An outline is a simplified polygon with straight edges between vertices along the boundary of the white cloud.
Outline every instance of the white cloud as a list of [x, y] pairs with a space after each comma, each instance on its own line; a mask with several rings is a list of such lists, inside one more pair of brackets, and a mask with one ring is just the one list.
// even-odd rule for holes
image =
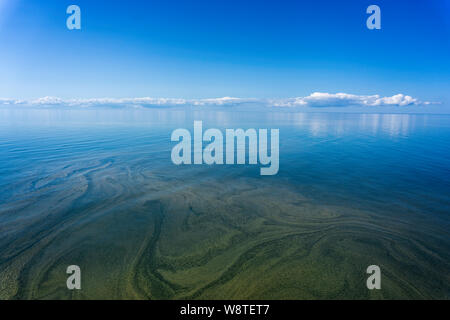
[[139, 108], [165, 106], [234, 106], [251, 103], [269, 107], [334, 107], [357, 106], [366, 107], [389, 106], [402, 106], [435, 104], [434, 102], [422, 101], [407, 95], [402, 94], [398, 94], [388, 97], [382, 97], [379, 95], [359, 95], [343, 93], [331, 93], [315, 92], [307, 96], [282, 99], [266, 99], [244, 98], [229, 97], [202, 99], [150, 98], [152, 97], [133, 98], [104, 98], [82, 99], [62, 99], [55, 97], [45, 97], [32, 100], [0, 99], [0, 105], [47, 106], [53, 107], [57, 106], [66, 107], [130, 107]]
[[[29, 104], [34, 105], [57, 105], [64, 104], [64, 102], [62, 99], [55, 97], [51, 97], [47, 96], [45, 97], [39, 98], [28, 102]], [[25, 100], [23, 103], [27, 104], [27, 102]]]
[[430, 104], [430, 102], [422, 102], [417, 99], [407, 95], [399, 94], [389, 97], [382, 97], [378, 95], [358, 95], [343, 93], [332, 94], [328, 93], [315, 92], [308, 96], [304, 97], [300, 97], [282, 100], [278, 100], [273, 101], [273, 106], [293, 107], [298, 106], [321, 107], [330, 107], [353, 106], [404, 106], [411, 105]]
[[223, 97], [221, 98], [204, 99], [190, 100], [189, 102], [193, 105], [201, 105], [199, 106], [208, 105], [236, 105], [246, 103], [256, 102], [260, 102], [261, 100], [249, 98], [247, 99], [243, 98], [227, 97]]

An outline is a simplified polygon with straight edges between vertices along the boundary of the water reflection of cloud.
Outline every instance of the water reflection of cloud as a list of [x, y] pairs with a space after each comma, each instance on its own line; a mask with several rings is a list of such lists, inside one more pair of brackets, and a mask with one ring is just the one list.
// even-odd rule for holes
[[404, 114], [363, 114], [360, 116], [359, 127], [361, 131], [369, 132], [374, 135], [382, 133], [390, 135], [392, 137], [403, 135], [404, 136], [408, 136], [412, 128], [411, 127], [414, 123], [414, 115]]
[[202, 120], [205, 127], [240, 128], [278, 128], [286, 126], [314, 137], [331, 135], [339, 137], [356, 133], [372, 135], [386, 134], [392, 137], [409, 135], [417, 119], [426, 123], [427, 117], [418, 118], [414, 115], [408, 114], [366, 114], [332, 113], [277, 112], [258, 112], [207, 108], [200, 110], [196, 109], [176, 108], [167, 109], [163, 108], [126, 110], [122, 109], [0, 109], [0, 123], [13, 126], [22, 123], [36, 124], [50, 126], [63, 126], [69, 124], [94, 125], [98, 124], [107, 125], [156, 126], [184, 127], [192, 125], [194, 120]]
[[391, 136], [398, 136], [400, 135], [407, 136], [409, 132], [410, 120], [410, 115], [406, 114], [387, 114], [382, 116], [382, 125], [383, 131]]

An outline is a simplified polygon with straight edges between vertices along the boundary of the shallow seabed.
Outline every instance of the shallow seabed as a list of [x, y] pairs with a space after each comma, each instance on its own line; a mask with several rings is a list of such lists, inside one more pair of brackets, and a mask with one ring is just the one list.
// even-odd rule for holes
[[[336, 114], [272, 111], [256, 113], [236, 110], [51, 110], [17, 110], [1, 109], [0, 114], [0, 299], [381, 299], [450, 299], [450, 117], [443, 115]], [[193, 120], [203, 120], [204, 128], [280, 128], [280, 170], [277, 176], [259, 176], [259, 166], [172, 165], [170, 133], [178, 127], [192, 130]], [[70, 265], [81, 266], [82, 290], [69, 291], [66, 286], [66, 268]], [[366, 268], [374, 264], [380, 266], [382, 274], [382, 290], [368, 290]]]

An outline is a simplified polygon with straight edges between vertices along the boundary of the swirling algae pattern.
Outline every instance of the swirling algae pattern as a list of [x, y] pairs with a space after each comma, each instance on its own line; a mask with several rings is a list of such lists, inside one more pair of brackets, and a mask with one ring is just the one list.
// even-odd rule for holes
[[[425, 222], [419, 216], [404, 218], [359, 208], [327, 203], [302, 195], [300, 191], [286, 183], [246, 177], [218, 176], [198, 176], [195, 183], [188, 177], [168, 176], [139, 164], [127, 165], [107, 157], [62, 166], [43, 178], [37, 172], [16, 186], [25, 196], [12, 199], [0, 207], [0, 299], [326, 299], [422, 299], [450, 297], [450, 246], [448, 230]], [[366, 267], [372, 264], [380, 265], [382, 272], [382, 290], [366, 290]], [[82, 271], [82, 290], [66, 289], [66, 267], [73, 264], [79, 265]]]

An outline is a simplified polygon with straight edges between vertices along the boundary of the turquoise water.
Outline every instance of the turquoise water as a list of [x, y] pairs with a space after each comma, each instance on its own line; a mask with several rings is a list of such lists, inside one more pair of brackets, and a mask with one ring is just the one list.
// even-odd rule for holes
[[[338, 298], [450, 298], [450, 119], [449, 115], [305, 113], [282, 110], [255, 111], [232, 109], [172, 109], [24, 110], [0, 109], [0, 298], [88, 298], [136, 299], [141, 298], [287, 298], [291, 299]], [[192, 129], [194, 120], [203, 120], [203, 128], [278, 128], [280, 132], [280, 170], [276, 176], [259, 176], [259, 165], [174, 166], [171, 161], [171, 132], [178, 128]], [[77, 293], [65, 289], [65, 267], [71, 264], [81, 265], [84, 288]], [[383, 277], [381, 290], [369, 291], [365, 286], [365, 270], [369, 264], [380, 265]]]

